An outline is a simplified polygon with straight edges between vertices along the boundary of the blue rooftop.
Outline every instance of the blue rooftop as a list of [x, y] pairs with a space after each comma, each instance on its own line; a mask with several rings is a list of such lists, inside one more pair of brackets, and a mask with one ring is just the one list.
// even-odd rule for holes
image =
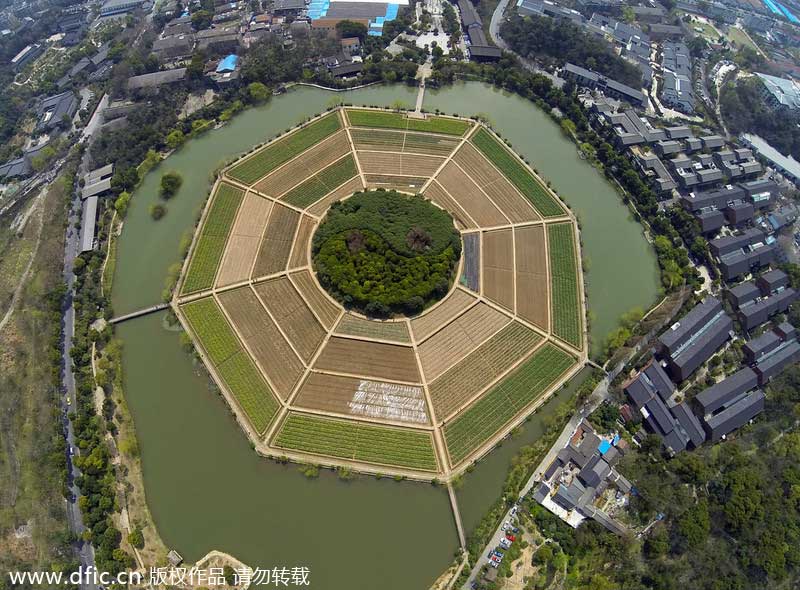
[[598, 451], [599, 451], [601, 455], [603, 455], [611, 448], [611, 444], [610, 442], [606, 440], [602, 440], [599, 445], [598, 447]]
[[222, 60], [219, 63], [216, 69], [216, 73], [227, 72], [231, 72], [235, 70], [237, 66], [238, 60], [238, 55], [232, 54], [227, 56]]

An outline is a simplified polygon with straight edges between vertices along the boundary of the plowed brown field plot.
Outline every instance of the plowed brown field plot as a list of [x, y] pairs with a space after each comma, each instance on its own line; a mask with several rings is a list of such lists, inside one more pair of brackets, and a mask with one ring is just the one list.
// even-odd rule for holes
[[419, 317], [411, 320], [411, 326], [414, 336], [417, 341], [422, 341], [471, 305], [478, 300], [461, 289], [454, 289], [448, 297]]
[[359, 317], [348, 313], [343, 316], [336, 328], [336, 332], [341, 334], [404, 343], [410, 343], [410, 338], [406, 322], [402, 321], [377, 321]]
[[248, 279], [257, 254], [262, 233], [272, 206], [270, 201], [249, 192], [244, 199], [227, 243], [217, 279], [216, 286], [224, 286]]
[[318, 370], [349, 374], [382, 379], [416, 383], [420, 383], [420, 377], [413, 349], [409, 347], [337, 337], [332, 337], [323, 349], [317, 360], [314, 368]]
[[303, 364], [291, 348], [250, 287], [246, 286], [219, 294], [219, 300], [242, 339], [245, 345], [264, 373], [271, 381], [276, 392], [282, 399], [286, 399], [304, 371]]
[[385, 152], [358, 151], [357, 155], [362, 171], [366, 174], [401, 174], [400, 154]]
[[353, 193], [363, 189], [364, 187], [359, 175], [346, 183], [339, 188], [329, 193], [319, 201], [305, 210], [313, 215], [322, 216], [333, 203], [344, 198], [349, 196]]
[[316, 220], [307, 216], [303, 216], [293, 245], [288, 268], [291, 269], [306, 266], [310, 263], [308, 253], [312, 235], [316, 225]]
[[358, 150], [370, 150], [379, 151], [402, 152], [403, 146], [405, 142], [405, 133], [396, 131], [381, 131], [361, 129], [351, 129], [350, 131], [354, 147]]
[[485, 296], [496, 303], [510, 310], [514, 310], [514, 250], [512, 229], [487, 232], [483, 233], [483, 286]]
[[301, 407], [383, 420], [422, 424], [430, 424], [423, 389], [417, 385], [409, 385], [334, 375], [311, 373], [300, 388], [293, 404]]
[[408, 193], [418, 193], [422, 188], [427, 179], [422, 177], [398, 176], [371, 174], [365, 175], [368, 188], [383, 188], [389, 190], [395, 190]]
[[300, 215], [297, 211], [275, 204], [270, 215], [253, 271], [253, 279], [277, 273], [286, 269]]
[[480, 226], [487, 227], [509, 225], [509, 220], [502, 213], [486, 196], [473, 181], [466, 177], [458, 166], [450, 161], [435, 178], [450, 195], [470, 216]]
[[515, 227], [517, 311], [518, 315], [546, 331], [549, 327], [548, 279], [547, 270], [547, 258], [545, 250], [544, 226]]
[[413, 133], [407, 133], [405, 139], [403, 150], [406, 153], [413, 153], [427, 155], [449, 156], [458, 146], [461, 140], [446, 137]]
[[318, 318], [327, 329], [332, 328], [340, 313], [340, 309], [338, 305], [331, 300], [321, 289], [314, 279], [309, 271], [300, 271], [289, 275], [291, 280], [298, 290], [309, 304]]
[[429, 390], [437, 419], [444, 420], [529, 354], [542, 338], [532, 330], [517, 322], [513, 322], [482, 344], [430, 384]]
[[339, 159], [350, 151], [350, 144], [345, 131], [340, 131], [316, 146], [303, 153], [257, 183], [254, 188], [258, 191], [273, 197], [279, 197], [301, 182]]
[[453, 159], [459, 166], [505, 214], [510, 220], [516, 223], [540, 220], [540, 217], [529, 203], [494, 167], [488, 160], [469, 143], [464, 143]]
[[478, 226], [445, 190], [441, 186], [438, 182], [434, 180], [426, 188], [423, 194], [428, 198], [445, 210], [453, 217], [457, 225], [461, 229], [468, 229], [477, 228]]
[[438, 157], [381, 152], [359, 151], [357, 154], [362, 170], [366, 174], [373, 174], [400, 175], [422, 177], [431, 177], [446, 160]]
[[484, 303], [479, 303], [454, 320], [417, 347], [425, 378], [429, 381], [434, 380], [456, 362], [471, 352], [483, 342], [512, 320], [509, 317]]
[[305, 361], [309, 361], [325, 337], [325, 331], [308, 306], [291, 283], [288, 278], [282, 277], [254, 285], [254, 289], [263, 302], [295, 349]]

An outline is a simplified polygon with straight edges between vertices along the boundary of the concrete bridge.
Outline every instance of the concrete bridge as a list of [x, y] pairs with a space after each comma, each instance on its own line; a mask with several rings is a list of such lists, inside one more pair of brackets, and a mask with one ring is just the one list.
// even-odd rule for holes
[[137, 310], [133, 312], [120, 316], [115, 317], [110, 320], [109, 323], [116, 324], [132, 319], [147, 315], [169, 308], [169, 303], [162, 303], [153, 306]]

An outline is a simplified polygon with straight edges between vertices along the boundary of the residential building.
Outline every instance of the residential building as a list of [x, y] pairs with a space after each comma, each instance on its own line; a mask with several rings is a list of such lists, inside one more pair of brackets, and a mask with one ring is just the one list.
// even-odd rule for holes
[[658, 40], [669, 39], [679, 39], [683, 37], [685, 33], [682, 27], [675, 25], [655, 23], [650, 25], [649, 30], [650, 36], [654, 39]]
[[107, 0], [103, 4], [100, 10], [100, 16], [110, 16], [118, 14], [123, 14], [137, 9], [143, 6], [146, 2], [146, 0]]
[[183, 81], [186, 76], [186, 68], [178, 68], [176, 69], [166, 70], [132, 77], [128, 79], [128, 88], [131, 90], [140, 90], [157, 88], [162, 85], [175, 83]]
[[712, 442], [716, 442], [731, 432], [743, 426], [764, 410], [765, 395], [763, 391], [757, 389], [751, 392], [742, 394], [731, 401], [715, 414], [704, 416], [704, 425], [708, 438]]
[[765, 273], [755, 281], [747, 281], [736, 286], [728, 291], [728, 297], [735, 309], [740, 322], [744, 330], [748, 331], [762, 324], [777, 313], [784, 313], [798, 297], [798, 293], [790, 287], [787, 275], [782, 270], [772, 270]]
[[191, 56], [194, 48], [194, 35], [190, 33], [184, 33], [177, 35], [169, 36], [158, 39], [153, 43], [152, 50], [162, 61], [174, 60], [187, 58]]
[[694, 95], [692, 83], [692, 62], [690, 53], [687, 46], [681, 42], [664, 42], [662, 50], [662, 58], [663, 80], [661, 95], [661, 102], [666, 105], [691, 115], [694, 111]]
[[71, 121], [78, 109], [79, 105], [79, 101], [75, 94], [71, 91], [67, 91], [41, 100], [37, 108], [37, 121], [36, 130], [40, 132], [50, 131], [56, 129], [57, 127], [67, 125], [67, 120], [71, 125]]
[[209, 53], [224, 54], [234, 53], [238, 49], [240, 42], [240, 38], [239, 34], [235, 28], [213, 28], [200, 31], [195, 35], [196, 45], [197, 49]]
[[83, 253], [94, 250], [96, 246], [95, 240], [96, 226], [98, 207], [98, 196], [91, 196], [82, 201], [82, 205], [81, 226], [79, 240], [79, 252]]
[[11, 65], [15, 71], [20, 71], [29, 63], [30, 63], [46, 51], [44, 45], [37, 43], [26, 46], [11, 59]]
[[712, 240], [709, 244], [711, 251], [717, 258], [721, 274], [725, 280], [730, 280], [747, 273], [759, 267], [771, 264], [775, 259], [776, 249], [774, 240], [768, 237], [760, 229], [750, 229], [737, 234], [722, 237]]
[[616, 81], [596, 72], [581, 67], [567, 62], [562, 73], [565, 78], [574, 80], [579, 85], [603, 92], [605, 95], [626, 101], [634, 105], [642, 107], [646, 104], [644, 95], [641, 91]]
[[647, 23], [657, 23], [663, 21], [666, 15], [664, 8], [659, 5], [655, 6], [633, 6], [632, 10], [637, 21]]
[[763, 139], [758, 136], [750, 134], [743, 134], [740, 138], [743, 143], [750, 147], [772, 166], [776, 169], [788, 179], [796, 185], [800, 186], [800, 163], [791, 156], [785, 156]]
[[800, 109], [800, 85], [796, 81], [760, 73], [755, 73], [762, 83], [760, 87], [762, 97], [766, 104], [774, 110], [781, 110], [792, 111]]
[[738, 398], [744, 393], [750, 391], [758, 386], [758, 381], [756, 373], [750, 367], [746, 367], [712, 386], [702, 391], [695, 397], [694, 402], [701, 416], [713, 414], [725, 407]]
[[685, 380], [699, 367], [709, 359], [729, 337], [733, 322], [724, 310], [720, 301], [714, 297], [708, 296], [659, 337], [661, 353], [665, 357], [670, 374], [678, 382]]

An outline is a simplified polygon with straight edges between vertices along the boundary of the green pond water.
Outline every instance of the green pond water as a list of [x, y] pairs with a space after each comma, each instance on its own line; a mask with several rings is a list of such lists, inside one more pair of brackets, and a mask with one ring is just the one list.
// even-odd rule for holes
[[[139, 437], [148, 503], [164, 541], [192, 561], [214, 548], [232, 553], [253, 567], [308, 565], [314, 589], [425, 589], [450, 562], [458, 545], [446, 492], [430, 485], [361, 477], [345, 483], [326, 471], [310, 482], [293, 466], [282, 466], [257, 457], [202, 371], [180, 347], [178, 333], [164, 329], [162, 313], [120, 324], [117, 331], [124, 344], [125, 389]], [[242, 113], [224, 127], [189, 142], [148, 175], [135, 194], [121, 235], [112, 301], [117, 315], [159, 302], [169, 266], [178, 262], [181, 237], [191, 231], [211, 186], [211, 173], [226, 161], [325, 108], [334, 100], [367, 105], [389, 105], [398, 100], [413, 105], [417, 90], [401, 86], [380, 86], [340, 94], [302, 86], [272, 100], [268, 105]], [[586, 285], [593, 314], [592, 334], [597, 342], [616, 325], [618, 317], [633, 306], [648, 307], [658, 295], [655, 258], [616, 193], [592, 167], [578, 157], [575, 147], [545, 115], [529, 102], [474, 82], [427, 94], [424, 107], [463, 114], [487, 113], [494, 127], [546, 177], [582, 219], [584, 255], [592, 261]], [[540, 437], [543, 421], [570, 392], [566, 391], [540, 409], [518, 434], [483, 460], [457, 493], [466, 528], [472, 527], [498, 495], [511, 457], [518, 448]], [[168, 214], [157, 223], [150, 219], [148, 205], [157, 202], [159, 177], [167, 170], [178, 170], [185, 178], [179, 193], [168, 202]]]

